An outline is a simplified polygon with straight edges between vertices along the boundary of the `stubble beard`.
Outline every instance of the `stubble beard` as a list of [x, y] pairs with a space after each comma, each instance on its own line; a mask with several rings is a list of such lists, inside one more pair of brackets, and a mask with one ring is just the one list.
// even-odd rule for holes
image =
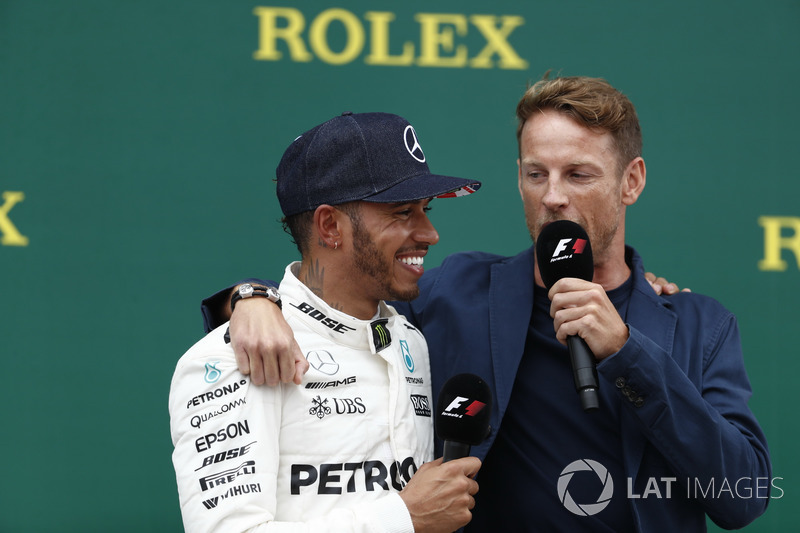
[[[572, 221], [582, 226], [587, 232], [591, 246], [593, 257], [595, 264], [600, 263], [605, 261], [610, 250], [619, 226], [619, 213], [618, 213], [610, 223], [606, 223], [590, 226], [584, 219]], [[554, 214], [550, 213], [545, 214], [539, 222], [535, 221], [535, 215], [525, 210], [526, 223], [532, 240], [535, 243], [538, 233], [545, 224], [559, 220], [564, 220], [566, 217], [559, 217]]]
[[407, 290], [400, 289], [393, 286], [392, 282], [394, 265], [392, 260], [386, 261], [359, 219], [352, 220], [354, 249], [353, 260], [354, 266], [358, 272], [370, 278], [374, 283], [374, 289], [379, 300], [411, 301], [419, 295], [419, 287], [415, 284]]

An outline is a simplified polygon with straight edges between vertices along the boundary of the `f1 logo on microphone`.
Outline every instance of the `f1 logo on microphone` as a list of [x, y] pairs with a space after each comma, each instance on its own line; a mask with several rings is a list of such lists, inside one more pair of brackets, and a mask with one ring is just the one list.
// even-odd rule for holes
[[[475, 417], [486, 405], [486, 404], [477, 400], [469, 401], [471, 399], [459, 396], [456, 396], [448, 406], [444, 410], [442, 414], [448, 416], [459, 418], [466, 416]], [[464, 406], [465, 402], [470, 402], [468, 405]]]
[[[569, 243], [573, 241], [572, 237], [565, 239], [561, 239], [558, 244], [553, 254], [552, 258], [558, 257], [560, 253], [566, 250]], [[582, 254], [587, 242], [586, 239], [576, 238], [572, 249], [575, 254]]]

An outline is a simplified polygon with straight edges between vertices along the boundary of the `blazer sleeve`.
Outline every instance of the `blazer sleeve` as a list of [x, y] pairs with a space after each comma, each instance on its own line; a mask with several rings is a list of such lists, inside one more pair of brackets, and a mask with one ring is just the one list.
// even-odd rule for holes
[[[729, 312], [719, 312], [715, 320], [706, 320], [703, 327], [683, 318], [684, 334], [678, 331], [672, 355], [629, 324], [630, 338], [622, 350], [598, 364], [598, 371], [627, 401], [622, 402], [623, 408], [631, 412], [648, 440], [665, 458], [679, 479], [694, 480], [705, 488], [714, 483], [714, 493], [700, 499], [705, 511], [714, 522], [725, 528], [741, 528], [765, 512], [768, 501], [771, 468], [765, 436], [747, 404], [752, 392], [744, 366], [736, 318]], [[696, 337], [689, 342], [687, 335]]]

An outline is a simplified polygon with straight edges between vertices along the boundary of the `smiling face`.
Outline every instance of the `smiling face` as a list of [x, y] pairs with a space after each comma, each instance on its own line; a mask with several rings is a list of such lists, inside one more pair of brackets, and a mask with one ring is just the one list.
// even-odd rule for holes
[[427, 216], [430, 199], [401, 204], [388, 204], [360, 202], [358, 215], [351, 217], [353, 241], [351, 280], [353, 289], [361, 292], [371, 300], [412, 300], [420, 294], [417, 283], [424, 271], [423, 264], [428, 247], [437, 243], [439, 236]]
[[520, 158], [518, 162], [518, 186], [523, 201], [527, 225], [532, 238], [536, 238], [547, 223], [563, 219], [574, 221], [584, 227], [590, 239], [596, 267], [624, 257], [624, 229], [625, 207], [635, 202], [644, 185], [644, 163], [640, 157], [631, 161], [620, 174], [619, 161], [611, 133], [588, 129], [564, 114], [550, 108], [531, 115], [522, 128], [520, 139]]

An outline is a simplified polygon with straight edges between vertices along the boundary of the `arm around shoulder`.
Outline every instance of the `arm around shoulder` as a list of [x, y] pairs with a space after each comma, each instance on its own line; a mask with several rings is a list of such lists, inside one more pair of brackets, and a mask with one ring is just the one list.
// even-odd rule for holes
[[291, 329], [286, 322], [279, 306], [268, 298], [255, 297], [238, 300], [235, 306], [231, 310], [231, 297], [242, 283], [249, 283], [259, 287], [278, 287], [273, 281], [265, 280], [247, 279], [232, 287], [226, 288], [203, 300], [201, 307], [206, 332], [230, 319], [230, 336], [239, 370], [246, 375], [250, 375], [253, 384], [274, 386], [282, 382], [299, 384], [308, 368], [308, 364], [295, 340]]
[[204, 331], [208, 333], [222, 324], [231, 319], [231, 297], [241, 284], [248, 283], [258, 286], [267, 287], [278, 288], [278, 284], [270, 280], [262, 280], [255, 278], [248, 278], [221, 290], [202, 300], [201, 305], [201, 311], [203, 318]]

